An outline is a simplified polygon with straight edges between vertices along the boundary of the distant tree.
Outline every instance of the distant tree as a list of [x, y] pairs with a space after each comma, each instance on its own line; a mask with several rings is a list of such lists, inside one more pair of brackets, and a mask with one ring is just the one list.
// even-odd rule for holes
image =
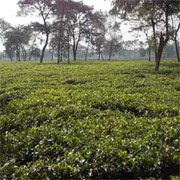
[[174, 41], [172, 42], [168, 42], [165, 48], [164, 49], [164, 54], [166, 58], [174, 58], [176, 53], [175, 42]]
[[12, 44], [8, 41], [4, 43], [5, 48], [5, 52], [8, 57], [9, 57], [12, 62], [15, 54], [15, 48], [16, 47], [12, 46]]
[[70, 41], [70, 35], [68, 26], [68, 22], [70, 17], [71, 12], [71, 1], [67, 1], [63, 0], [60, 1], [56, 0], [54, 4], [54, 10], [53, 12], [56, 17], [55, 21], [53, 24], [52, 32], [51, 47], [54, 46], [54, 49], [56, 49], [58, 58], [57, 61], [57, 63], [62, 62], [63, 56], [65, 53], [65, 51], [67, 51], [68, 61], [69, 64], [70, 62]]
[[89, 59], [88, 58], [89, 49], [91, 44], [91, 40], [92, 36], [91, 38], [91, 33], [92, 32], [86, 34], [85, 42], [86, 44], [85, 56], [85, 60]]
[[96, 16], [96, 13], [91, 13], [93, 14], [89, 14], [90, 18], [90, 20], [89, 20], [87, 25], [87, 29], [85, 29], [84, 40], [84, 41], [86, 44], [85, 56], [85, 60], [87, 60], [89, 51], [90, 46], [92, 49], [92, 45], [91, 42], [93, 38], [93, 34], [91, 33], [93, 33], [94, 25], [93, 26], [94, 19], [95, 19], [99, 18]]
[[[85, 31], [84, 35], [84, 39], [86, 43], [86, 47], [85, 60], [87, 60], [89, 48], [93, 49], [94, 46], [97, 52], [97, 45], [98, 41], [97, 37], [99, 34], [98, 30], [99, 31], [103, 32], [103, 34], [101, 34], [101, 36], [99, 40], [103, 37], [103, 41], [102, 42], [104, 45], [105, 41], [105, 15], [101, 12], [97, 12], [91, 13], [88, 14], [89, 18], [86, 29], [84, 29]], [[103, 31], [104, 28], [104, 33]]]
[[107, 38], [103, 47], [103, 51], [106, 56], [108, 56], [108, 60], [111, 60], [112, 57], [116, 55], [120, 55], [122, 53], [123, 47], [123, 41], [121, 41], [121, 35], [119, 38], [115, 38], [111, 39], [108, 40]]
[[173, 40], [175, 42], [176, 52], [178, 62], [180, 62], [180, 55], [179, 48], [180, 50], [178, 39], [177, 41], [178, 33], [180, 30], [180, 14], [179, 12], [178, 16], [171, 15], [170, 31], [170, 36], [171, 40]]
[[6, 32], [5, 35], [5, 41], [4, 43], [7, 55], [9, 56], [12, 61], [12, 59], [15, 51], [15, 54], [18, 61], [20, 61], [22, 56], [23, 60], [26, 60], [27, 52], [25, 48], [28, 44], [30, 39], [30, 34], [25, 26], [20, 26], [15, 28], [14, 28], [11, 30]]
[[[3, 45], [5, 41], [5, 36], [6, 32], [12, 28], [13, 27], [9, 24], [11, 23], [6, 22], [4, 19], [0, 18], [0, 40]], [[11, 49], [10, 44], [8, 45], [7, 46], [5, 52], [11, 60], [12, 62], [14, 53], [13, 49]], [[1, 58], [2, 57], [3, 60], [4, 55], [2, 54]]]
[[128, 41], [123, 41], [123, 48], [125, 49], [132, 50], [138, 48], [136, 46], [138, 45], [137, 40], [126, 40]]
[[109, 39], [106, 44], [106, 47], [109, 43], [109, 50], [107, 50], [109, 53], [109, 59], [108, 57], [109, 61], [110, 61], [112, 57], [113, 51], [116, 45], [119, 44], [120, 40], [121, 42], [122, 36], [120, 30], [120, 24], [121, 23], [117, 22], [117, 18], [114, 16], [110, 16], [108, 15], [110, 14], [106, 15], [107, 20], [106, 21], [106, 26], [107, 32], [106, 34], [108, 39]]
[[117, 0], [113, 0], [113, 5], [114, 7], [112, 11], [113, 13], [122, 15], [121, 16], [121, 18], [135, 20], [137, 23], [139, 18], [144, 25], [144, 26], [148, 25], [151, 27], [153, 36], [153, 43], [155, 54], [155, 70], [157, 71], [159, 70], [162, 53], [165, 46], [169, 40], [170, 39], [169, 26], [170, 20], [169, 20], [171, 15], [174, 14], [174, 15], [179, 13], [180, 9], [180, 1], [178, 0], [137, 0], [131, 1]]
[[49, 45], [49, 51], [51, 54], [51, 60], [54, 60], [54, 54], [56, 50], [56, 39], [55, 38], [51, 38]]
[[92, 35], [91, 42], [94, 47], [95, 47], [95, 51], [96, 51], [98, 55], [98, 59], [99, 61], [102, 57], [103, 61], [104, 59], [102, 52], [103, 47], [105, 43], [106, 37], [105, 38], [106, 33], [106, 29], [105, 24], [106, 20], [104, 15], [101, 11], [97, 11], [95, 14], [93, 21], [93, 27], [94, 27], [92, 31]]
[[66, 20], [60, 19], [62, 20], [55, 21], [53, 24], [52, 33], [52, 37], [51, 42], [50, 44], [53, 49], [54, 47], [54, 50], [57, 50], [58, 60], [57, 58], [57, 63], [59, 63], [63, 61], [63, 56], [67, 53], [65, 52], [70, 50], [68, 49], [69, 43], [67, 24]]
[[150, 36], [148, 32], [144, 27], [143, 30], [146, 37], [146, 42], [148, 46], [147, 51], [149, 56], [148, 57], [148, 61], [151, 61], [151, 54], [153, 49], [154, 51], [153, 46], [153, 38], [151, 34]]
[[36, 58], [40, 58], [41, 54], [41, 50], [39, 48], [35, 47], [34, 46], [33, 50], [30, 51], [30, 55], [31, 59], [32, 57]]
[[69, 0], [70, 1], [60, 0], [62, 1], [56, 0], [54, 5], [55, 9], [55, 12], [59, 20], [62, 21], [62, 18], [66, 23], [67, 29], [66, 34], [67, 32], [67, 40], [68, 38], [71, 42], [73, 53], [74, 60], [76, 60], [77, 56], [77, 52], [79, 44], [85, 34], [88, 27], [89, 15], [90, 14], [92, 13], [93, 8], [84, 4], [81, 2], [77, 2]]
[[44, 45], [42, 49], [40, 60], [40, 63], [42, 63], [44, 58], [45, 51], [49, 41], [50, 29], [50, 23], [48, 21], [50, 18], [52, 14], [52, 8], [53, 0], [19, 0], [18, 4], [21, 9], [21, 13], [26, 14], [28, 14], [32, 12], [37, 11], [37, 12], [41, 18], [42, 18], [43, 22], [42, 24], [37, 22], [35, 23], [34, 24], [34, 29], [35, 27], [36, 31], [40, 31], [43, 34], [45, 34], [45, 41]]
[[13, 27], [9, 24], [11, 23], [6, 22], [4, 19], [0, 18], [0, 39], [2, 43], [4, 43], [5, 33]]
[[41, 56], [41, 52], [38, 46], [40, 43], [41, 45], [42, 38], [40, 37], [40, 33], [42, 32], [36, 31], [34, 29], [34, 25], [33, 23], [27, 26], [30, 37], [29, 43], [28, 45], [29, 57], [29, 61], [33, 58], [31, 57], [40, 58]]
[[145, 43], [144, 45], [144, 42], [140, 41], [139, 44], [140, 48], [139, 49], [139, 53], [141, 58], [145, 57], [146, 53], [146, 51], [144, 47]]
[[138, 31], [143, 32], [146, 38], [146, 42], [148, 46], [147, 50], [148, 54], [149, 55], [148, 60], [151, 61], [151, 55], [153, 48], [154, 50], [153, 41], [153, 37], [150, 31], [151, 28], [149, 23], [148, 25], [141, 19], [136, 20], [139, 22], [137, 24], [135, 21], [133, 28], [132, 26], [132, 31]]

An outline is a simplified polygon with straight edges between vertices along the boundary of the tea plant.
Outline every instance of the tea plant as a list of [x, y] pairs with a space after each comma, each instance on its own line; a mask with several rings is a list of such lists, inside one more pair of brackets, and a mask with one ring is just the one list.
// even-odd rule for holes
[[178, 63], [171, 61], [167, 61], [163, 62], [160, 73], [155, 73], [153, 69], [153, 63], [138, 61], [102, 62], [92, 62], [79, 62], [68, 65], [64, 64], [58, 65], [51, 63], [47, 63], [40, 65], [35, 62], [28, 62], [15, 63], [3, 62], [0, 66], [1, 87], [0, 92], [1, 111], [0, 128], [0, 175], [1, 179], [104, 179], [159, 178], [178, 178], [179, 172], [179, 139], [180, 135], [179, 120], [179, 98], [180, 94], [179, 71], [179, 67]]

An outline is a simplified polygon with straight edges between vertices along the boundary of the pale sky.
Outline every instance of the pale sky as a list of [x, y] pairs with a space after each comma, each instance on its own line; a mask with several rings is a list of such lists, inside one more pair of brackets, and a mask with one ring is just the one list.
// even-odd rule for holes
[[[37, 19], [37, 17], [27, 16], [29, 17], [19, 17], [17, 16], [17, 12], [20, 10], [17, 4], [17, 2], [20, 0], [0, 0], [2, 1], [0, 7], [0, 18], [2, 18], [6, 21], [13, 25], [13, 26], [16, 25], [22, 24], [20, 25], [26, 25], [30, 23], [32, 21], [36, 21]], [[109, 11], [111, 7], [111, 0], [81, 0], [81, 1], [85, 2], [83, 3], [92, 6], [94, 6], [95, 11], [96, 10]], [[2, 51], [4, 49], [0, 41], [0, 51]], [[76, 0], [76, 1], [80, 1], [80, 0]]]
[[[21, 24], [27, 24], [31, 21], [33, 21], [33, 19], [29, 17], [25, 18], [19, 17], [17, 17], [17, 13], [19, 10], [19, 6], [18, 8], [17, 2], [20, 0], [1, 0], [0, 13], [0, 18], [6, 19], [4, 20], [8, 22], [9, 22], [14, 25]], [[95, 10], [101, 10], [106, 11], [110, 10], [110, 0], [81, 0], [86, 4], [92, 6], [94, 6]]]
[[[2, 1], [0, 7], [0, 18], [2, 18], [6, 21], [13, 25], [13, 26], [18, 25], [28, 25], [30, 22], [35, 21], [33, 22], [37, 21], [37, 17], [32, 17], [32, 15], [30, 15], [26, 17], [19, 17], [17, 16], [17, 12], [20, 10], [17, 4], [19, 0], [0, 0]], [[95, 11], [96, 10], [109, 11], [111, 8], [111, 4], [112, 0], [80, 0], [86, 4], [92, 6], [94, 6]], [[129, 40], [132, 39], [132, 35], [131, 35], [126, 32], [131, 29], [127, 26], [123, 26], [125, 27], [122, 27], [121, 31], [123, 35], [123, 39], [125, 40]], [[1, 41], [0, 43], [0, 51], [4, 50], [4, 46], [3, 48]], [[74, 0], [77, 1], [81, 1], [79, 0]]]

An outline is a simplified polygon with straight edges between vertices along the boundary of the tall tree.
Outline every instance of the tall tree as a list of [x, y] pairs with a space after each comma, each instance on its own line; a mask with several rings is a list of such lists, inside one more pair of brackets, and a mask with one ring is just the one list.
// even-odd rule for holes
[[55, 12], [60, 21], [63, 19], [66, 21], [67, 29], [67, 35], [69, 40], [71, 40], [71, 42], [73, 53], [74, 60], [76, 60], [78, 47], [80, 42], [85, 34], [88, 27], [89, 17], [90, 17], [89, 14], [91, 14], [93, 9], [92, 7], [86, 5], [81, 2], [77, 2], [69, 0], [69, 1], [64, 0], [58, 1], [60, 0], [56, 0], [56, 3], [54, 4], [55, 10]]
[[139, 41], [139, 54], [141, 58], [144, 58], [146, 54], [146, 49], [145, 51], [144, 45], [145, 45], [143, 41]]
[[9, 57], [12, 62], [14, 57], [15, 52], [14, 54], [15, 50], [11, 43], [9, 41], [4, 43], [5, 48], [5, 52], [8, 57]]
[[12, 28], [13, 27], [9, 24], [11, 23], [6, 22], [4, 19], [0, 18], [0, 39], [2, 43], [4, 42], [5, 34], [6, 32]]
[[106, 20], [106, 19], [104, 15], [101, 11], [96, 11], [98, 12], [95, 12], [93, 20], [93, 26], [91, 42], [94, 47], [95, 47], [95, 51], [96, 51], [98, 55], [98, 59], [99, 61], [102, 57], [103, 61], [104, 59], [102, 52], [102, 49], [105, 43], [106, 38], [105, 36], [107, 31], [106, 30], [105, 24]]
[[30, 34], [28, 30], [25, 26], [18, 26], [20, 27], [13, 28], [13, 29], [6, 32], [5, 35], [5, 41], [4, 43], [6, 50], [7, 55], [9, 56], [11, 60], [12, 60], [14, 52], [15, 52], [16, 58], [19, 62], [20, 61], [22, 56], [23, 60], [26, 60], [27, 51], [26, 50], [26, 45], [28, 45], [30, 38]]
[[171, 15], [170, 32], [171, 30], [170, 34], [170, 38], [174, 41], [175, 45], [177, 58], [178, 62], [180, 62], [180, 54], [179, 50], [180, 46], [179, 48], [179, 43], [177, 39], [178, 37], [178, 33], [180, 29], [180, 12], [178, 16], [175, 16]]
[[150, 29], [151, 31], [151, 28], [149, 24], [148, 25], [145, 23], [144, 22], [142, 19], [138, 19], [138, 23], [134, 23], [134, 26], [132, 27], [132, 31], [138, 31], [143, 32], [146, 38], [146, 43], [148, 47], [147, 49], [148, 55], [148, 60], [151, 61], [151, 55], [153, 48], [153, 39]]
[[62, 62], [63, 54], [65, 54], [65, 51], [67, 51], [68, 61], [69, 64], [70, 62], [70, 38], [70, 31], [68, 27], [68, 23], [70, 18], [72, 2], [71, 1], [61, 0], [62, 1], [56, 0], [54, 4], [54, 10], [53, 12], [56, 17], [56, 19], [53, 25], [52, 33], [53, 37], [51, 41], [53, 44], [53, 41], [55, 45], [54, 45], [57, 51], [57, 57], [58, 55], [57, 63]]
[[143, 22], [145, 26], [147, 26], [151, 27], [153, 36], [153, 41], [155, 53], [155, 70], [158, 71], [159, 69], [163, 50], [170, 38], [169, 27], [170, 17], [173, 13], [174, 15], [180, 12], [180, 1], [178, 0], [135, 0], [131, 1], [127, 0], [128, 1], [120, 0], [113, 0], [113, 3], [114, 7], [111, 11], [116, 14], [120, 14], [122, 18], [127, 19], [134, 19], [137, 23], [139, 18]]
[[[106, 19], [105, 15], [101, 12], [96, 11], [96, 12], [88, 14], [89, 18], [88, 22], [86, 26], [86, 29], [84, 29], [84, 40], [86, 44], [86, 47], [85, 60], [87, 60], [88, 53], [90, 46], [92, 49], [94, 46], [97, 52], [97, 46], [99, 42], [99, 47], [100, 45], [102, 46], [105, 42], [105, 35], [106, 33], [105, 28], [106, 30], [105, 25]], [[99, 33], [102, 32], [102, 34]], [[102, 49], [102, 48], [103, 47], [99, 48]], [[99, 40], [98, 38], [99, 35]]]
[[108, 15], [110, 14], [106, 15], [106, 20], [107, 18], [106, 22], [107, 36], [108, 40], [106, 44], [107, 46], [109, 43], [109, 56], [108, 60], [110, 61], [112, 57], [113, 51], [117, 44], [119, 44], [118, 40], [119, 41], [121, 41], [122, 38], [120, 30], [120, 24], [121, 23], [117, 22], [117, 18], [114, 16], [110, 16]]
[[[58, 63], [62, 62], [64, 54], [69, 54], [69, 37], [68, 20], [67, 16], [68, 12], [68, 4], [69, 2], [60, 1], [59, 0], [60, 4], [57, 4], [56, 8], [56, 12], [55, 13], [57, 17], [57, 18], [53, 24], [52, 32], [51, 47], [54, 46], [57, 51], [58, 58], [57, 63]], [[66, 52], [67, 50], [67, 53]]]
[[66, 51], [68, 51], [68, 48], [69, 40], [67, 36], [67, 31], [66, 33], [65, 26], [66, 26], [64, 22], [58, 22], [60, 21], [53, 23], [52, 34], [51, 42], [50, 44], [52, 48], [57, 51], [57, 57], [58, 55], [57, 63], [59, 63], [63, 61], [63, 58], [66, 53], [67, 55]]
[[35, 30], [34, 28], [34, 24], [33, 23], [29, 25], [26, 28], [26, 30], [27, 28], [30, 36], [29, 44], [28, 45], [29, 57], [29, 61], [33, 58], [31, 57], [40, 58], [41, 56], [41, 51], [38, 46], [42, 40], [40, 36], [41, 32]]
[[49, 21], [48, 21], [52, 14], [53, 6], [52, 7], [53, 1], [54, 0], [19, 0], [18, 4], [21, 9], [21, 13], [28, 14], [33, 12], [36, 11], [42, 19], [43, 22], [41, 23], [36, 23], [37, 27], [37, 29], [41, 31], [43, 35], [44, 33], [45, 35], [45, 40], [44, 45], [42, 49], [40, 60], [40, 63], [42, 63], [44, 58], [45, 51], [49, 41], [50, 29], [50, 25]]

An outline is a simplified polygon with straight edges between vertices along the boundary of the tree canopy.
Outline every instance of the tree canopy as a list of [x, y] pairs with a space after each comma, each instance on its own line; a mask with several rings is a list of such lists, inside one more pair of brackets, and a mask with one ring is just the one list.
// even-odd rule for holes
[[173, 15], [178, 15], [180, 12], [180, 1], [178, 0], [132, 0], [134, 1], [129, 0], [123, 1], [125, 0], [113, 0], [113, 8], [111, 11], [111, 13], [118, 15], [122, 18], [126, 20], [136, 21], [137, 22], [141, 22], [140, 28], [144, 28], [142, 27], [150, 27], [153, 35], [153, 40], [155, 55], [155, 70], [159, 71], [160, 62], [163, 50], [170, 38], [170, 28], [169, 30], [170, 16]]
[[21, 13], [25, 14], [34, 13], [32, 12], [37, 12], [40, 17], [42, 18], [43, 22], [44, 23], [38, 23], [34, 24], [36, 28], [37, 29], [44, 34], [45, 34], [45, 40], [44, 45], [42, 49], [40, 60], [41, 64], [43, 62], [44, 54], [49, 41], [50, 29], [50, 25], [48, 21], [52, 15], [53, 0], [19, 0], [18, 4], [21, 9]]

